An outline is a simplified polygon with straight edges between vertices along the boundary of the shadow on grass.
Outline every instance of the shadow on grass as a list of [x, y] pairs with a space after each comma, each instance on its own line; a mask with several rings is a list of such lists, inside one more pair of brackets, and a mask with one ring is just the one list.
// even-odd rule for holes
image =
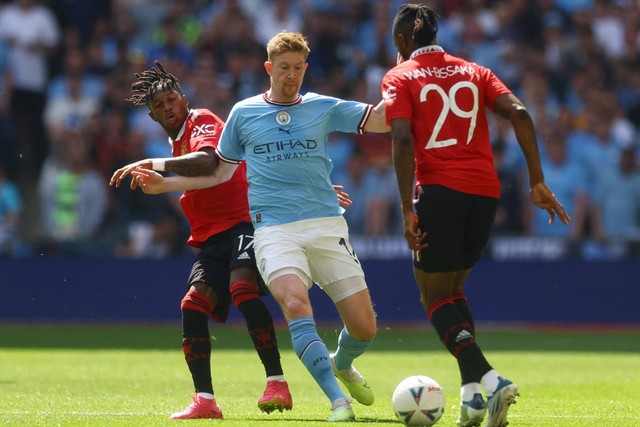
[[[0, 325], [0, 348], [10, 349], [25, 348], [96, 349], [118, 349], [181, 350], [181, 334], [180, 325], [97, 325]], [[637, 329], [629, 330], [543, 330], [528, 328], [519, 328], [495, 330], [481, 326], [476, 334], [480, 347], [494, 351], [539, 351], [640, 352], [640, 333]], [[381, 325], [372, 348], [376, 351], [443, 351], [443, 347], [430, 327], [398, 327]], [[253, 346], [249, 336], [243, 326], [212, 324], [210, 328], [214, 349], [248, 349]], [[291, 349], [290, 337], [285, 325], [277, 325], [278, 343], [281, 349]], [[336, 342], [339, 328], [320, 328], [320, 335], [331, 347]]]

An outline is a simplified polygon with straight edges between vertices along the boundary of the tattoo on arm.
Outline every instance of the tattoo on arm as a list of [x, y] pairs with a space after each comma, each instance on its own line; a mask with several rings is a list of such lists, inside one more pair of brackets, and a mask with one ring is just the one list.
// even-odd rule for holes
[[200, 151], [173, 158], [167, 161], [165, 165], [165, 170], [182, 176], [191, 177], [211, 175], [214, 173], [218, 164], [219, 160], [213, 151]]

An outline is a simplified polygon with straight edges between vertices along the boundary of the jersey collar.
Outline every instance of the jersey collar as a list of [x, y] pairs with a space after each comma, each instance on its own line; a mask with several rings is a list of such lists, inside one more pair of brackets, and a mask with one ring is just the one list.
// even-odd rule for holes
[[431, 46], [426, 46], [419, 48], [412, 52], [410, 59], [414, 59], [416, 56], [428, 53], [439, 52], [444, 52], [444, 50], [441, 46], [435, 45], [429, 45]]
[[302, 97], [303, 96], [298, 93], [297, 97], [294, 101], [290, 102], [279, 102], [272, 100], [267, 96], [267, 92], [266, 91], [263, 95], [263, 100], [268, 103], [270, 104], [282, 106], [288, 106], [298, 104], [302, 102]]

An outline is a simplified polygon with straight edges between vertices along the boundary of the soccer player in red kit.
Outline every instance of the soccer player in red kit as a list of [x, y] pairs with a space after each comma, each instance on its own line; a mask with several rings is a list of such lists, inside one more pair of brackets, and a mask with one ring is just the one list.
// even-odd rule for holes
[[[249, 214], [245, 165], [241, 164], [232, 178], [226, 183], [205, 189], [186, 191], [179, 200], [190, 225], [191, 232], [188, 243], [199, 250], [188, 281], [189, 287], [181, 303], [183, 336], [182, 345], [186, 362], [191, 373], [195, 389], [192, 403], [183, 411], [171, 415], [172, 419], [222, 418], [222, 413], [215, 400], [210, 368], [211, 340], [208, 325], [209, 315], [217, 322], [225, 322], [231, 302], [241, 312], [245, 319], [249, 333], [266, 372], [267, 384], [264, 394], [258, 401], [259, 408], [265, 412], [292, 408], [292, 399], [284, 377], [271, 313], [260, 298], [259, 284], [260, 276], [256, 268], [253, 244], [253, 228]], [[218, 160], [215, 152], [224, 122], [208, 109], [191, 109], [177, 79], [156, 62], [156, 66], [135, 76], [139, 79], [132, 84], [132, 96], [129, 100], [136, 105], [145, 105], [150, 109], [149, 116], [166, 130], [173, 150], [173, 157], [164, 159], [147, 159], [127, 165], [114, 172], [109, 184], [118, 187], [123, 179], [136, 169], [151, 169], [170, 172], [186, 176], [208, 175], [215, 170]], [[135, 190], [138, 184], [133, 179], [129, 188]]]
[[516, 385], [498, 374], [487, 361], [475, 339], [474, 321], [464, 293], [465, 281], [488, 241], [500, 193], [500, 184], [494, 167], [485, 107], [511, 123], [527, 163], [532, 202], [549, 213], [551, 223], [557, 216], [566, 225], [571, 219], [544, 181], [533, 122], [525, 107], [491, 70], [448, 54], [436, 44], [437, 22], [435, 13], [425, 5], [405, 4], [400, 7], [394, 19], [393, 37], [398, 53], [398, 65], [386, 74], [382, 83], [387, 119], [392, 129], [393, 157], [400, 193], [405, 238], [414, 254], [414, 273], [428, 317], [444, 345], [457, 360], [462, 380], [459, 426], [480, 426], [488, 410], [487, 427], [502, 427], [507, 425], [507, 412], [519, 392]]

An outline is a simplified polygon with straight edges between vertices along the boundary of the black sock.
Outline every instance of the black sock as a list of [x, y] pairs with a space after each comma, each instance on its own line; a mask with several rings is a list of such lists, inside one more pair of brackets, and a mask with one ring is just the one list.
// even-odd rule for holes
[[183, 338], [182, 343], [183, 350], [188, 367], [191, 373], [196, 392], [202, 392], [214, 394], [212, 383], [210, 362], [211, 354], [211, 338], [208, 326], [208, 316], [201, 312], [189, 309], [182, 309]]
[[492, 369], [475, 340], [471, 327], [464, 317], [457, 309], [450, 298], [445, 300], [439, 300], [432, 303], [429, 307], [428, 311], [431, 322], [444, 345], [457, 360], [463, 374], [467, 377], [463, 379], [463, 383], [474, 382], [480, 382], [480, 378], [487, 372]]
[[[453, 291], [452, 297], [454, 304], [458, 311], [463, 317], [469, 325], [472, 333], [475, 337], [475, 327], [473, 317], [463, 290]], [[463, 385], [471, 382], [475, 382], [473, 378], [473, 373], [457, 360], [461, 377], [461, 384]]]
[[249, 333], [253, 341], [256, 350], [264, 367], [267, 376], [283, 375], [283, 371], [280, 360], [280, 354], [278, 349], [276, 336], [272, 316], [263, 301], [259, 298], [252, 298], [244, 301], [238, 304], [237, 308], [243, 315], [245, 319]]
[[473, 318], [472, 313], [468, 304], [466, 296], [462, 290], [452, 292], [452, 297], [454, 304], [458, 311], [464, 318], [471, 327], [471, 331], [475, 336], [475, 326]]

